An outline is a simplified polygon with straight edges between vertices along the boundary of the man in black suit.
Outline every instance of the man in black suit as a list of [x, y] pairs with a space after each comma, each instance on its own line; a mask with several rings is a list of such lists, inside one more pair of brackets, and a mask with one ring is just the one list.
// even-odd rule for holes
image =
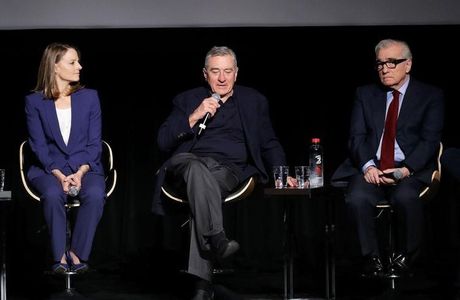
[[[157, 180], [153, 209], [158, 214], [164, 214], [161, 186], [165, 180], [185, 190], [190, 205], [192, 220], [192, 235], [191, 239], [188, 272], [199, 278], [195, 299], [208, 299], [212, 297], [210, 286], [212, 257], [227, 257], [239, 249], [237, 241], [227, 239], [223, 226], [222, 213], [222, 200], [242, 182], [251, 176], [256, 175], [262, 183], [269, 179], [264, 166], [286, 165], [285, 154], [273, 130], [270, 119], [267, 100], [262, 94], [251, 88], [235, 85], [238, 72], [237, 60], [234, 52], [227, 47], [213, 47], [206, 55], [203, 73], [207, 86], [186, 91], [175, 97], [173, 111], [159, 129], [158, 140], [159, 149], [172, 154], [171, 158], [161, 167]], [[295, 186], [295, 180], [289, 177], [288, 183]], [[205, 118], [208, 122], [203, 124]]]
[[[420, 82], [409, 75], [412, 65], [412, 54], [406, 42], [388, 39], [379, 42], [375, 47], [376, 67], [381, 84], [366, 85], [358, 88], [352, 113], [349, 143], [350, 158], [337, 169], [332, 180], [348, 178], [349, 182], [347, 195], [345, 200], [356, 223], [362, 253], [366, 263], [365, 272], [369, 275], [379, 275], [383, 270], [375, 230], [375, 205], [381, 200], [388, 199], [392, 204], [399, 219], [403, 219], [402, 226], [405, 241], [397, 246], [398, 255], [394, 259], [391, 267], [400, 272], [407, 271], [408, 263], [421, 242], [423, 223], [423, 208], [419, 196], [422, 187], [430, 182], [440, 141], [444, 115], [444, 99], [442, 91], [437, 88]], [[394, 125], [389, 125], [391, 105], [394, 101]], [[393, 138], [384, 138], [386, 134], [390, 135], [393, 130]]]

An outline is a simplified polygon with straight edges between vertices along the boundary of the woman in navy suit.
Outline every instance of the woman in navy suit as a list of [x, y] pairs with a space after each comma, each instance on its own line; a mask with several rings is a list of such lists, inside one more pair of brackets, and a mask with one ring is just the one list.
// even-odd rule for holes
[[[32, 185], [39, 193], [49, 231], [54, 262], [52, 270], [58, 274], [70, 270], [80, 273], [88, 269], [87, 261], [89, 257], [96, 228], [102, 214], [105, 201], [105, 188], [104, 173], [101, 163], [101, 115], [99, 99], [96, 91], [83, 88], [79, 82], [81, 68], [78, 51], [75, 47], [65, 44], [54, 43], [47, 46], [44, 52], [39, 66], [37, 82], [34, 92], [25, 98], [25, 108], [30, 146], [37, 159], [37, 163], [29, 168], [27, 175]], [[80, 206], [74, 227], [69, 251], [66, 251], [66, 216], [64, 204], [66, 203], [69, 192], [74, 193], [79, 192]]]

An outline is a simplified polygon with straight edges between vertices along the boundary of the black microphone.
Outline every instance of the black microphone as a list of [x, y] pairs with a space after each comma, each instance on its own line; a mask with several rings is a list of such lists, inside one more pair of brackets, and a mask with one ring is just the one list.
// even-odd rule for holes
[[403, 178], [403, 174], [401, 170], [398, 167], [395, 171], [388, 173], [383, 173], [378, 176], [383, 177], [381, 176], [385, 177], [395, 180], [393, 181], [398, 181], [402, 179]]
[[398, 181], [402, 179], [403, 178], [403, 174], [401, 170], [399, 168], [394, 171], [394, 176], [393, 174], [395, 181]]
[[[201, 135], [204, 129], [206, 129], [206, 124], [208, 120], [211, 116], [212, 115], [208, 112], [207, 112], [203, 120], [199, 125], [200, 131], [199, 129], [198, 136], [200, 136]], [[221, 101], [221, 98], [219, 94], [215, 93], [214, 92], [211, 96], [218, 102]]]

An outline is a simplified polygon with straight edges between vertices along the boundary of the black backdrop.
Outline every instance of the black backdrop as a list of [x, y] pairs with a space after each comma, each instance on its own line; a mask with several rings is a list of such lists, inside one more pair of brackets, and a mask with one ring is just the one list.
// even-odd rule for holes
[[[1, 70], [0, 75], [1, 107], [0, 119], [1, 129], [0, 166], [7, 171], [6, 188], [13, 191], [14, 202], [9, 219], [9, 259], [14, 262], [35, 260], [37, 252], [45, 258], [47, 239], [38, 205], [26, 195], [20, 183], [18, 160], [18, 146], [27, 136], [25, 125], [23, 97], [34, 87], [39, 60], [44, 47], [51, 42], [60, 41], [76, 45], [82, 52], [82, 81], [87, 87], [99, 90], [103, 115], [103, 136], [113, 147], [119, 179], [115, 192], [107, 202], [103, 218], [98, 229], [91, 261], [92, 265], [115, 268], [165, 270], [172, 261], [169, 250], [175, 241], [164, 242], [165, 227], [162, 219], [154, 217], [150, 212], [154, 174], [163, 159], [156, 146], [156, 132], [170, 110], [172, 97], [182, 91], [204, 83], [201, 71], [206, 51], [214, 45], [227, 45], [235, 50], [239, 63], [238, 83], [254, 87], [267, 96], [274, 128], [287, 154], [290, 166], [306, 162], [308, 145], [311, 137], [321, 137], [324, 148], [327, 180], [346, 155], [346, 144], [350, 111], [356, 86], [377, 80], [373, 65], [375, 44], [381, 39], [388, 37], [407, 40], [414, 54], [413, 77], [442, 87], [446, 93], [446, 120], [443, 140], [446, 146], [458, 145], [456, 106], [460, 93], [458, 87], [460, 62], [457, 58], [460, 48], [454, 41], [460, 34], [460, 26], [367, 26], [362, 27], [206, 28], [32, 30], [0, 31]], [[232, 261], [240, 269], [276, 270], [280, 267], [282, 248], [282, 202], [255, 194], [249, 199], [226, 208], [227, 230], [241, 242], [243, 248]], [[452, 252], [457, 248], [457, 236], [455, 203], [450, 199], [450, 187], [444, 186], [439, 198], [430, 205], [430, 252]], [[298, 261], [315, 266], [321, 253], [321, 226], [320, 202], [297, 203]], [[341, 201], [340, 193], [329, 191], [323, 196], [337, 198], [338, 234], [337, 254], [340, 259], [356, 256], [356, 242]]]

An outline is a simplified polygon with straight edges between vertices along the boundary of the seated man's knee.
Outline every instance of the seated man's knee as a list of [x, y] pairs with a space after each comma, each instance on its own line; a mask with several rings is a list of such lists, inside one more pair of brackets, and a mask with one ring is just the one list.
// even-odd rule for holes
[[195, 159], [192, 159], [188, 161], [188, 167], [190, 171], [192, 171], [201, 170], [201, 169], [206, 166], [200, 161]]
[[371, 205], [373, 206], [370, 200], [371, 197], [366, 193], [357, 191], [354, 191], [349, 193], [347, 197], [345, 199], [346, 204], [354, 210], [358, 210], [362, 209]]
[[172, 165], [173, 165], [185, 163], [192, 160], [196, 160], [197, 158], [198, 157], [194, 154], [190, 153], [179, 153], [175, 155], [170, 159], [171, 166]]
[[418, 189], [413, 188], [408, 185], [401, 185], [392, 195], [392, 204], [396, 207], [410, 207], [414, 205], [418, 205], [421, 200], [419, 198], [419, 193]]

